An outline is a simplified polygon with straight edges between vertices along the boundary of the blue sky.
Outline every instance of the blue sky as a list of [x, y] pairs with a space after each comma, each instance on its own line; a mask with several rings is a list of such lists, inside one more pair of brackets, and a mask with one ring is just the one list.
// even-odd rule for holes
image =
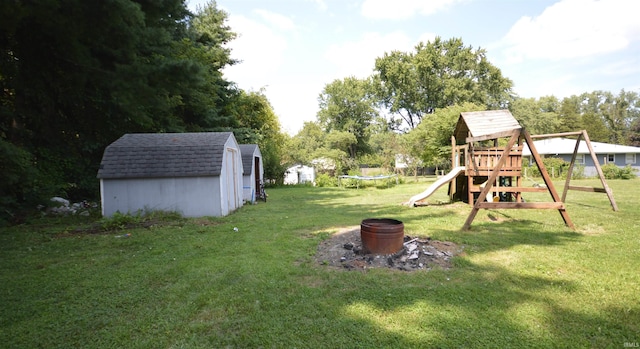
[[[376, 58], [393, 50], [411, 52], [419, 41], [425, 42], [439, 36], [445, 39], [461, 37], [465, 45], [486, 50], [489, 60], [514, 82], [514, 91], [521, 97], [536, 97], [554, 95], [559, 98], [597, 90], [611, 91], [616, 94], [622, 90], [640, 92], [640, 1], [631, 0], [329, 0], [217, 0], [217, 7], [229, 13], [228, 24], [240, 36], [229, 44], [233, 57], [242, 62], [224, 70], [225, 76], [244, 90], [264, 90], [278, 116], [284, 131], [292, 135], [300, 130], [304, 121], [315, 121], [318, 108], [317, 98], [327, 83], [350, 76], [362, 78], [371, 75]], [[187, 0], [189, 8], [194, 10], [207, 0]]]

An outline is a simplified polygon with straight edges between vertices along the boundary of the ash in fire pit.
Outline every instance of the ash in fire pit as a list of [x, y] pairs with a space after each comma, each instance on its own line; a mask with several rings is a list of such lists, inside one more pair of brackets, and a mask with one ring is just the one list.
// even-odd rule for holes
[[317, 263], [348, 270], [378, 268], [388, 268], [406, 271], [429, 270], [435, 267], [447, 269], [451, 267], [451, 258], [462, 253], [462, 248], [453, 243], [409, 236], [405, 235], [403, 246], [398, 252], [391, 254], [376, 254], [366, 253], [363, 249], [360, 233], [360, 227], [345, 230], [337, 233], [320, 243], [316, 256]]

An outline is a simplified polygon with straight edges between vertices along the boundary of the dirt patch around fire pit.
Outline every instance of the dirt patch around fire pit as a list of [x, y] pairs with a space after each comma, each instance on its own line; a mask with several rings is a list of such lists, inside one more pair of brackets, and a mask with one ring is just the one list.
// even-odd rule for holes
[[346, 270], [358, 270], [374, 268], [386, 268], [406, 271], [429, 270], [436, 268], [448, 269], [452, 267], [451, 258], [463, 253], [463, 248], [451, 242], [433, 240], [429, 238], [412, 237], [405, 234], [403, 248], [395, 254], [385, 255], [367, 254], [363, 252], [359, 226], [341, 230], [319, 244], [315, 259], [319, 264]]

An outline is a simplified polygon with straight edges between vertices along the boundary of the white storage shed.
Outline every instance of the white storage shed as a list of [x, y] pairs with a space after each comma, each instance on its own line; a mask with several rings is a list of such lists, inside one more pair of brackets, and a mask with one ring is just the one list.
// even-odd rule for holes
[[214, 216], [224, 216], [242, 206], [242, 180], [243, 167], [239, 146], [232, 132], [204, 132], [200, 133], [182, 133], [126, 134], [108, 146], [105, 150], [97, 176], [100, 180], [102, 211], [103, 216], [110, 216], [117, 212], [124, 213], [132, 213], [142, 210], [155, 210], [176, 211], [187, 217]]

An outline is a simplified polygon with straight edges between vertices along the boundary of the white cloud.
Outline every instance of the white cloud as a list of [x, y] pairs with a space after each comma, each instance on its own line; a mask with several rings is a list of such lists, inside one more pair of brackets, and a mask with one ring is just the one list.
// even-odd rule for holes
[[527, 58], [555, 60], [573, 58], [586, 57], [618, 51], [628, 47], [631, 41], [635, 40], [640, 32], [640, 23], [637, 19], [637, 15], [640, 11], [640, 2], [624, 0], [563, 0], [547, 8], [537, 17], [522, 17], [513, 26], [504, 38], [502, 44], [506, 47], [505, 52], [510, 62], [519, 62]]
[[302, 127], [305, 121], [315, 121], [318, 109], [317, 98], [323, 87], [326, 82], [312, 77], [312, 78], [302, 80], [294, 80], [290, 79], [268, 87], [266, 93], [280, 122], [283, 131], [291, 135], [295, 135]]
[[598, 73], [608, 77], [627, 76], [634, 75], [640, 73], [640, 61], [637, 59], [628, 59], [614, 62], [603, 65], [598, 69]]
[[383, 0], [365, 0], [361, 7], [361, 13], [364, 17], [378, 19], [394, 19], [392, 20], [406, 19], [418, 14], [427, 16], [438, 12], [447, 8], [447, 7], [460, 0], [397, 0], [393, 1]]
[[310, 1], [315, 3], [320, 11], [325, 11], [329, 8], [324, 0], [310, 0]]
[[359, 41], [343, 42], [339, 44], [331, 45], [325, 53], [325, 58], [337, 67], [335, 78], [343, 78], [349, 76], [354, 76], [358, 78], [364, 78], [372, 74], [376, 58], [382, 57], [385, 52], [389, 52], [393, 50], [407, 51], [411, 51], [417, 42], [415, 42], [402, 32], [397, 31], [388, 34], [372, 33], [365, 33]]
[[241, 60], [240, 64], [226, 68], [224, 72], [227, 78], [237, 83], [242, 89], [259, 89], [267, 85], [277, 74], [277, 70], [282, 66], [284, 58], [284, 54], [288, 46], [286, 38], [277, 34], [269, 27], [265, 25], [249, 19], [243, 16], [232, 16], [229, 17], [229, 24], [233, 30], [239, 34], [238, 38], [232, 41], [229, 46], [232, 50], [232, 57]]
[[269, 11], [260, 9], [253, 10], [264, 20], [272, 26], [282, 30], [294, 30], [296, 27], [293, 21], [289, 18], [283, 15]]

